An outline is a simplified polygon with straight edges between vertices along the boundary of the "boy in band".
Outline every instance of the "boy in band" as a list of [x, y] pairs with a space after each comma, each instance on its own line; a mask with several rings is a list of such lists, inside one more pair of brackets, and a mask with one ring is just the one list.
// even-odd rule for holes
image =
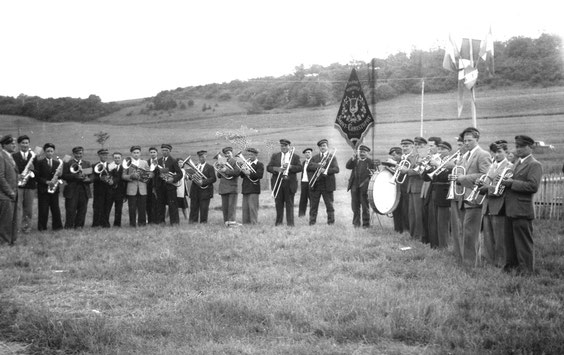
[[88, 201], [91, 196], [91, 190], [90, 188], [92, 169], [90, 162], [82, 159], [84, 150], [82, 146], [72, 148], [73, 159], [63, 165], [63, 173], [62, 177], [67, 183], [64, 189], [63, 194], [65, 201], [66, 218], [65, 219], [65, 229], [76, 228], [83, 228], [85, 223], [85, 218], [87, 211]]
[[[373, 161], [367, 156], [371, 149], [364, 145], [360, 145], [351, 158], [347, 161], [346, 168], [352, 170], [350, 176], [347, 191], [351, 191], [351, 206], [353, 213], [353, 226], [357, 228], [361, 226], [367, 228], [370, 226], [370, 208], [368, 198], [368, 187], [372, 172], [375, 168]], [[362, 213], [362, 221], [361, 220], [361, 211]]]
[[241, 172], [236, 163], [236, 161], [233, 157], [233, 147], [226, 147], [221, 150], [226, 159], [226, 163], [221, 164], [217, 176], [220, 182], [219, 183], [218, 192], [222, 199], [222, 204], [223, 220], [227, 227], [228, 226], [237, 225], [236, 218], [236, 210], [238, 195], [238, 178]]
[[17, 190], [18, 174], [17, 167], [12, 155], [15, 150], [16, 146], [14, 138], [10, 135], [6, 135], [0, 139], [1, 150], [0, 151], [0, 244], [6, 243], [13, 246], [17, 238], [17, 218], [16, 203], [18, 194]]
[[129, 217], [129, 222], [131, 227], [141, 226], [145, 226], [146, 222], [146, 204], [147, 186], [146, 182], [148, 178], [142, 176], [140, 169], [149, 170], [148, 163], [144, 160], [140, 160], [141, 146], [133, 146], [130, 148], [131, 156], [131, 163], [129, 167], [123, 170], [122, 176], [123, 180], [127, 182], [126, 192], [128, 201]]
[[[21, 232], [28, 233], [31, 229], [31, 224], [34, 196], [36, 187], [36, 183], [34, 177], [34, 160], [29, 167], [27, 177], [24, 178], [28, 180], [22, 185], [18, 183], [18, 202], [17, 207], [19, 218]], [[16, 163], [19, 174], [18, 179], [23, 183], [24, 176], [22, 175], [28, 163], [35, 158], [30, 149], [30, 138], [26, 135], [21, 135], [17, 140], [19, 148], [19, 152], [12, 153], [13, 158]]]
[[316, 224], [319, 203], [322, 196], [326, 206], [327, 218], [327, 223], [330, 225], [335, 223], [335, 217], [333, 204], [334, 198], [333, 193], [336, 188], [335, 174], [339, 173], [339, 168], [336, 157], [328, 152], [328, 139], [323, 139], [317, 142], [320, 153], [312, 157], [307, 169], [307, 171], [313, 174], [318, 170], [318, 179], [314, 182], [310, 180], [310, 215], [309, 224], [312, 225]]
[[242, 206], [243, 224], [257, 224], [258, 220], [259, 201], [259, 197], [261, 190], [261, 186], [260, 181], [263, 177], [264, 173], [264, 164], [258, 161], [257, 157], [259, 151], [252, 147], [246, 149], [247, 155], [247, 160], [252, 170], [247, 169], [243, 166], [241, 170], [243, 203]]
[[213, 184], [217, 181], [213, 166], [206, 162], [207, 152], [208, 151], [202, 150], [197, 152], [198, 158], [198, 163], [196, 166], [201, 176], [200, 182], [195, 184], [194, 179], [198, 179], [198, 177], [191, 177], [195, 176], [196, 172], [189, 169], [187, 171], [192, 182], [189, 193], [190, 201], [189, 223], [201, 223], [207, 223], [210, 200], [213, 196], [214, 190]]
[[[59, 187], [58, 180], [62, 174], [62, 160], [54, 158], [55, 149], [55, 145], [51, 143], [47, 143], [42, 147], [45, 154], [45, 159], [37, 161], [35, 169], [36, 173], [38, 208], [38, 231], [47, 230], [49, 211], [51, 211], [52, 225], [52, 230], [58, 230], [63, 228], [59, 203]], [[54, 189], [53, 192], [49, 192], [49, 189]], [[59, 175], [55, 176], [58, 171]]]
[[512, 177], [501, 181], [505, 188], [505, 201], [506, 213], [505, 236], [506, 261], [503, 271], [515, 271], [534, 273], [534, 256], [533, 227], [532, 223], [534, 216], [533, 196], [538, 190], [542, 175], [542, 165], [532, 156], [532, 148], [534, 141], [531, 137], [524, 135], [517, 135], [515, 139], [515, 154], [518, 159], [515, 163]]
[[93, 220], [92, 227], [101, 227], [108, 228], [110, 227], [109, 218], [109, 211], [112, 205], [112, 201], [111, 194], [113, 186], [113, 179], [110, 178], [108, 167], [108, 159], [109, 153], [107, 149], [101, 148], [97, 153], [99, 161], [94, 167], [104, 166], [98, 174], [95, 170], [92, 175], [93, 195]]
[[113, 185], [111, 185], [111, 195], [110, 200], [111, 202], [107, 212], [108, 214], [108, 220], [111, 210], [113, 204], [114, 206], [114, 218], [113, 227], [121, 227], [121, 223], [123, 206], [124, 200], [126, 197], [127, 182], [123, 180], [122, 154], [119, 152], [114, 152], [112, 157], [113, 161], [114, 168], [110, 170], [110, 175], [113, 181]]
[[271, 186], [274, 195], [277, 181], [280, 186], [275, 197], [276, 215], [275, 226], [282, 225], [284, 217], [284, 209], [286, 212], [286, 218], [287, 226], [294, 226], [294, 196], [298, 188], [297, 179], [297, 174], [301, 168], [299, 156], [291, 153], [290, 148], [291, 141], [284, 139], [280, 139], [280, 152], [272, 155], [266, 170], [271, 173]]
[[302, 217], [305, 216], [309, 199], [309, 180], [312, 174], [307, 172], [307, 167], [309, 163], [312, 156], [313, 149], [309, 148], [303, 149], [304, 158], [305, 158], [302, 165], [301, 176], [300, 194], [299, 207], [298, 217]]
[[171, 155], [172, 146], [169, 144], [161, 144], [161, 151], [162, 157], [158, 159], [158, 163], [159, 177], [154, 179], [157, 196], [157, 223], [165, 223], [166, 208], [168, 207], [171, 225], [175, 225], [179, 224], [179, 215], [177, 203], [177, 184], [182, 178], [183, 174], [176, 160]]

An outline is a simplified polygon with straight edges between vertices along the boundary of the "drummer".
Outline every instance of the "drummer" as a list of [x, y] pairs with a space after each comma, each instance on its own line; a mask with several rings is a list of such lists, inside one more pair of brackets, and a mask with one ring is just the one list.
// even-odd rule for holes
[[[370, 149], [364, 145], [360, 145], [357, 150], [354, 151], [352, 157], [346, 162], [346, 168], [352, 170], [350, 176], [347, 191], [351, 191], [351, 206], [353, 213], [353, 220], [352, 222], [355, 228], [360, 227], [362, 222], [362, 227], [365, 228], [370, 228], [370, 216], [368, 196], [368, 187], [371, 177], [371, 173], [375, 168], [375, 164], [368, 156]], [[361, 209], [362, 211], [362, 221], [361, 220]]]

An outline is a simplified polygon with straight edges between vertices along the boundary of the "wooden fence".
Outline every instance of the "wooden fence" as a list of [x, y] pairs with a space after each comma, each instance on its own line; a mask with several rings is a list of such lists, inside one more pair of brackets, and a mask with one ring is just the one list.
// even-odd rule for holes
[[534, 205], [536, 218], [560, 220], [564, 220], [564, 208], [563, 204], [564, 192], [564, 174], [560, 173], [558, 174], [547, 174], [543, 175], [538, 191], [534, 196]]

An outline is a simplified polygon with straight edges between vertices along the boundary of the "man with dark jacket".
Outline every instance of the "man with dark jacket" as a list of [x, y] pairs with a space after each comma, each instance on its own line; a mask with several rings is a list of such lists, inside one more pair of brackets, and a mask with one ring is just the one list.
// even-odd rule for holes
[[335, 217], [333, 203], [334, 200], [333, 193], [336, 189], [336, 185], [335, 174], [339, 173], [339, 169], [336, 157], [334, 156], [334, 152], [329, 153], [328, 143], [328, 139], [323, 139], [317, 142], [320, 153], [312, 157], [307, 170], [313, 173], [317, 172], [317, 180], [314, 176], [310, 182], [310, 215], [309, 224], [312, 225], [316, 224], [318, 209], [321, 197], [323, 197], [327, 213], [327, 223], [330, 225], [335, 222]]
[[371, 149], [364, 145], [360, 145], [357, 152], [346, 162], [346, 168], [352, 170], [349, 180], [347, 191], [351, 191], [351, 205], [353, 213], [353, 227], [361, 227], [361, 208], [362, 210], [362, 227], [367, 228], [370, 226], [370, 209], [368, 197], [368, 187], [372, 173], [375, 169], [374, 162], [367, 156]]
[[264, 164], [257, 160], [258, 152], [256, 149], [251, 147], [246, 149], [247, 155], [247, 163], [242, 164], [241, 169], [243, 202], [242, 207], [242, 212], [243, 216], [242, 221], [243, 224], [257, 224], [258, 220], [259, 198], [261, 187], [260, 181], [263, 177], [264, 173]]
[[223, 156], [218, 156], [218, 167], [217, 177], [219, 180], [218, 192], [222, 200], [223, 222], [228, 226], [237, 225], [236, 218], [236, 210], [238, 195], [238, 178], [241, 172], [233, 156], [233, 147], [226, 147], [222, 149]]
[[31, 229], [31, 223], [33, 211], [33, 204], [36, 186], [34, 169], [35, 157], [35, 153], [30, 150], [30, 138], [26, 135], [21, 135], [17, 140], [19, 147], [19, 151], [11, 154], [16, 164], [19, 175], [18, 190], [18, 202], [17, 207], [21, 232], [28, 233]]
[[122, 154], [119, 152], [113, 152], [113, 163], [108, 164], [110, 165], [109, 173], [112, 179], [113, 183], [111, 186], [110, 195], [110, 205], [106, 212], [108, 221], [113, 204], [114, 208], [114, 218], [113, 227], [121, 227], [121, 223], [124, 200], [126, 197], [126, 193], [127, 181], [123, 180]]
[[301, 175], [300, 182], [301, 180], [300, 189], [300, 195], [299, 206], [298, 217], [302, 217], [305, 216], [309, 200], [309, 180], [312, 174], [312, 173], [307, 171], [307, 167], [311, 159], [312, 155], [313, 149], [309, 148], [303, 149], [304, 159], [302, 163]]
[[206, 161], [206, 157], [207, 151], [201, 150], [197, 152], [199, 161], [196, 167], [198, 169], [199, 173], [190, 169], [186, 170], [192, 182], [189, 190], [190, 206], [189, 223], [202, 223], [207, 223], [210, 201], [213, 197], [214, 191], [213, 185], [217, 180], [213, 166]]
[[176, 159], [172, 157], [170, 153], [172, 149], [171, 144], [162, 144], [161, 149], [162, 157], [158, 159], [158, 163], [159, 177], [154, 180], [156, 188], [158, 204], [157, 211], [157, 223], [165, 223], [166, 208], [168, 207], [171, 225], [179, 224], [179, 216], [177, 202], [177, 186], [176, 186], [183, 176], [180, 166], [178, 164]]
[[63, 194], [65, 201], [66, 218], [65, 223], [65, 228], [84, 228], [85, 218], [87, 211], [88, 201], [91, 196], [91, 192], [90, 188], [92, 169], [90, 162], [82, 159], [84, 148], [79, 146], [72, 149], [73, 159], [63, 165], [63, 172], [62, 177], [67, 183], [64, 189]]
[[93, 210], [93, 220], [92, 227], [101, 227], [108, 228], [110, 227], [109, 218], [109, 211], [111, 208], [113, 201], [111, 196], [114, 182], [109, 172], [108, 163], [109, 165], [108, 158], [109, 153], [107, 149], [103, 148], [98, 150], [97, 154], [100, 160], [95, 166], [98, 168], [99, 173], [95, 170], [92, 175], [93, 195], [93, 202], [92, 206]]
[[1, 150], [0, 151], [0, 243], [7, 243], [12, 246], [17, 238], [17, 222], [16, 203], [18, 195], [17, 189], [18, 173], [12, 154], [15, 150], [15, 139], [10, 135], [6, 135], [0, 139]]
[[54, 159], [55, 145], [51, 143], [47, 143], [42, 147], [45, 154], [45, 159], [37, 161], [35, 168], [36, 174], [38, 206], [38, 230], [42, 231], [47, 229], [49, 211], [51, 211], [52, 223], [52, 230], [58, 230], [63, 228], [59, 203], [59, 179], [62, 174], [63, 164], [62, 160], [58, 159]]

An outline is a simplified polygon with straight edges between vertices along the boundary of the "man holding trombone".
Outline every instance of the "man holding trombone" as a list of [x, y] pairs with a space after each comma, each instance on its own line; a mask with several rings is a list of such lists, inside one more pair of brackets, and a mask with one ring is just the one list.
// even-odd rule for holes
[[334, 147], [330, 153], [327, 139], [323, 139], [317, 142], [320, 153], [312, 157], [307, 170], [313, 173], [310, 183], [310, 214], [309, 225], [316, 225], [317, 214], [320, 200], [322, 196], [326, 206], [327, 216], [327, 223], [330, 225], [335, 222], [335, 217], [333, 203], [334, 199], [333, 194], [336, 188], [335, 174], [339, 173], [339, 167], [335, 156], [336, 150]]
[[276, 217], [275, 226], [283, 224], [284, 210], [286, 210], [286, 221], [288, 226], [294, 226], [294, 196], [298, 187], [296, 173], [300, 172], [301, 168], [299, 156], [294, 154], [295, 148], [290, 149], [291, 142], [286, 139], [280, 139], [280, 152], [273, 154], [267, 167], [267, 171], [272, 174], [271, 180], [272, 194], [275, 199], [276, 213]]

